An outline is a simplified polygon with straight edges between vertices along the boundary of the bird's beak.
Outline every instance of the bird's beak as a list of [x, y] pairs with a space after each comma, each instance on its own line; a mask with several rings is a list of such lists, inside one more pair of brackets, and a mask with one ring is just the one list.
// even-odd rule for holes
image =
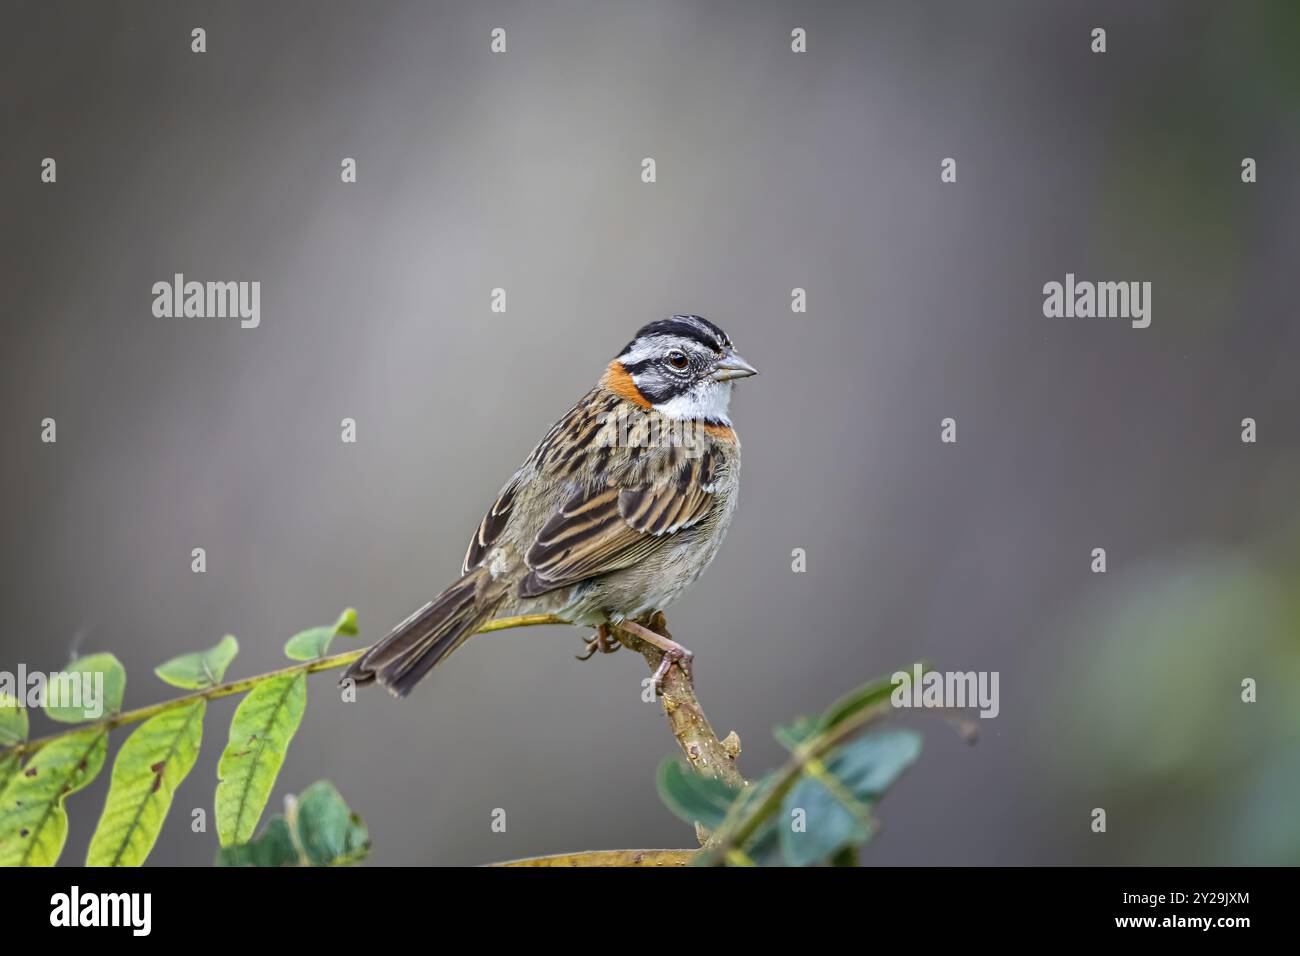
[[752, 376], [758, 374], [758, 370], [734, 351], [728, 350], [721, 361], [716, 364], [710, 378], [715, 381], [722, 382]]

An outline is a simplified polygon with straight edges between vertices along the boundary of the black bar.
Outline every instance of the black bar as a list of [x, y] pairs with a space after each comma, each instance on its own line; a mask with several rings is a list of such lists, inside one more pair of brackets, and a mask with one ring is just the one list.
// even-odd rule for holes
[[[1047, 933], [1184, 940], [1197, 935], [1227, 942], [1243, 931], [1285, 929], [1297, 883], [1295, 869], [942, 868], [767, 870], [551, 870], [490, 868], [446, 870], [361, 867], [342, 869], [186, 869], [90, 870], [70, 868], [0, 871], [5, 933], [67, 935], [73, 928], [50, 925], [57, 893], [69, 898], [74, 885], [84, 907], [87, 894], [149, 893], [149, 938], [185, 943], [256, 929], [257, 939], [345, 943], [350, 938], [393, 939], [394, 932], [423, 932], [487, 919], [495, 942], [514, 932], [524, 939], [550, 937], [558, 922], [577, 921], [585, 934], [602, 927], [669, 932], [674, 925], [734, 924], [739, 932], [782, 924], [836, 924], [874, 936], [884, 930], [901, 944], [922, 927], [924, 938], [977, 931], [980, 939], [1031, 939]], [[130, 945], [138, 938], [129, 926], [82, 928], [77, 931], [117, 938]]]

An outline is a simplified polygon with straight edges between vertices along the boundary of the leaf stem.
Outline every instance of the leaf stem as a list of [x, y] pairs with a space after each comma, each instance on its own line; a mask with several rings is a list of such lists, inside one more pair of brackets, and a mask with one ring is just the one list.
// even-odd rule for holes
[[[24, 742], [0, 751], [0, 755], [30, 756], [56, 740], [92, 729], [110, 730], [117, 727], [140, 722], [162, 713], [200, 701], [209, 701], [246, 692], [266, 681], [275, 678], [300, 674], [310, 674], [346, 666], [361, 656], [365, 647], [290, 665], [279, 669], [248, 677], [219, 684], [181, 696], [117, 714], [96, 722], [74, 725], [69, 730]], [[562, 624], [569, 623], [553, 615], [531, 614], [493, 619], [481, 626], [476, 633], [483, 633], [513, 628], [549, 624]]]

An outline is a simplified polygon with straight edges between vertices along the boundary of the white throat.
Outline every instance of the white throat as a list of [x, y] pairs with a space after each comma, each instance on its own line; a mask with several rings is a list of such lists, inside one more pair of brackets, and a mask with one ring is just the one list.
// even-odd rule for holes
[[707, 380], [697, 384], [687, 392], [654, 406], [655, 410], [674, 420], [704, 420], [714, 423], [732, 425], [729, 416], [729, 402], [731, 397], [732, 383]]

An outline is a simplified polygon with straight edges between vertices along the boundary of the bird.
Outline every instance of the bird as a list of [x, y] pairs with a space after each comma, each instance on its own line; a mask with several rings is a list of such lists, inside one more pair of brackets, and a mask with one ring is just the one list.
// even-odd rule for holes
[[734, 381], [758, 374], [721, 328], [699, 315], [683, 314], [647, 323], [605, 368], [596, 385], [553, 425], [502, 488], [468, 543], [459, 578], [356, 659], [339, 679], [359, 686], [377, 682], [397, 698], [406, 697], [418, 683], [490, 618], [521, 614], [547, 614], [574, 625], [597, 628], [584, 658], [617, 650], [620, 644], [609, 639], [616, 628], [664, 651], [653, 680], [658, 693], [674, 665], [692, 680], [692, 652], [644, 624], [693, 584], [715, 557], [733, 519], [738, 499], [740, 444], [729, 413]]

